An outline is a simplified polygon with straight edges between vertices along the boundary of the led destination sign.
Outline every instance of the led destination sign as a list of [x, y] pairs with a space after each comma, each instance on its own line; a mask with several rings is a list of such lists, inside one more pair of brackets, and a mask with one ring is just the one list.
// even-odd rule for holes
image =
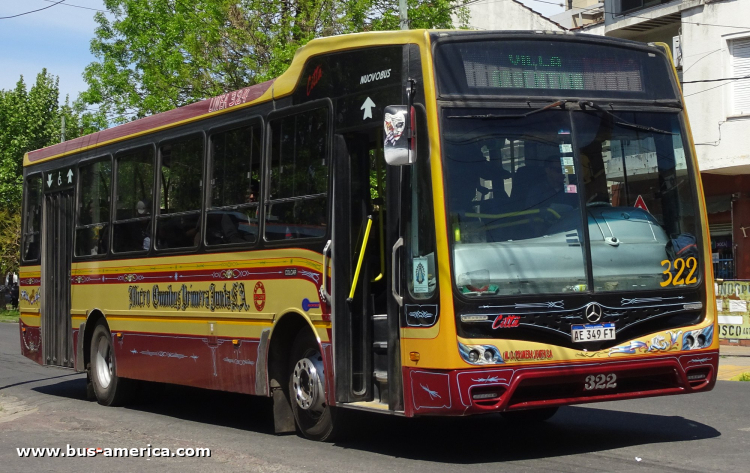
[[436, 67], [441, 94], [532, 95], [551, 95], [547, 91], [582, 91], [573, 95], [598, 96], [616, 94], [623, 94], [635, 97], [672, 98], [676, 95], [669, 80], [670, 75], [664, 56], [640, 50], [602, 44], [561, 41], [498, 41], [453, 42], [440, 45], [437, 50]]
[[464, 60], [464, 66], [467, 84], [472, 87], [522, 88], [531, 89], [567, 89], [643, 92], [643, 81], [640, 66], [636, 61], [618, 62], [604, 58], [578, 58], [524, 54], [509, 54], [495, 58], [491, 62]]

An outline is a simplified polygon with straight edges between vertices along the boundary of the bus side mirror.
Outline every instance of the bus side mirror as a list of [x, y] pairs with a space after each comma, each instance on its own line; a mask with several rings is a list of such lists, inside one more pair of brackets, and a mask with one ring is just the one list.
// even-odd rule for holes
[[384, 156], [387, 164], [395, 166], [409, 165], [415, 162], [416, 155], [415, 151], [416, 147], [416, 141], [414, 121], [414, 108], [403, 105], [391, 105], [384, 108], [384, 134], [385, 138], [384, 147]]

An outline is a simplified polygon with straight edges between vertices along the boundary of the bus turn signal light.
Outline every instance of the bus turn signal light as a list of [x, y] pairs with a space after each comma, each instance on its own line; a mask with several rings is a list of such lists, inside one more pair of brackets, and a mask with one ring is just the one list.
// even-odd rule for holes
[[416, 362], [420, 360], [420, 353], [418, 352], [410, 352], [410, 360]]

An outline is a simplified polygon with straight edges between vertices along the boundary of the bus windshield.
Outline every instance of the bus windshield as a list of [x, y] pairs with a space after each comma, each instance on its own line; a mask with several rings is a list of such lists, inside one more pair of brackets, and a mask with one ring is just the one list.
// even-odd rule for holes
[[551, 109], [524, 116], [516, 109], [496, 109], [444, 108], [443, 113], [445, 181], [451, 236], [454, 281], [459, 291], [467, 297], [594, 291], [636, 291], [696, 285], [700, 278], [695, 201], [678, 113], [634, 112], [610, 112], [590, 108], [571, 112]]

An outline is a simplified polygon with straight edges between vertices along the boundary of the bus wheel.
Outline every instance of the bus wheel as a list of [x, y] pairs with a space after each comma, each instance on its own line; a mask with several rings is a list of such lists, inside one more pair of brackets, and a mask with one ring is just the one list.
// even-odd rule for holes
[[557, 407], [547, 407], [545, 408], [541, 408], [526, 410], [512, 411], [502, 412], [501, 414], [506, 421], [516, 422], [533, 423], [546, 421], [556, 414], [559, 408]]
[[309, 439], [321, 441], [332, 441], [335, 433], [334, 424], [334, 414], [333, 410], [326, 401], [324, 368], [322, 355], [314, 338], [306, 332], [301, 332], [294, 341], [291, 360], [292, 364], [289, 385], [291, 407], [298, 427], [303, 435]]
[[126, 401], [133, 389], [132, 381], [116, 376], [116, 361], [110, 333], [105, 323], [100, 322], [96, 326], [92, 335], [90, 350], [90, 369], [93, 388], [95, 396], [99, 404], [107, 406], [114, 406], [119, 405]]

